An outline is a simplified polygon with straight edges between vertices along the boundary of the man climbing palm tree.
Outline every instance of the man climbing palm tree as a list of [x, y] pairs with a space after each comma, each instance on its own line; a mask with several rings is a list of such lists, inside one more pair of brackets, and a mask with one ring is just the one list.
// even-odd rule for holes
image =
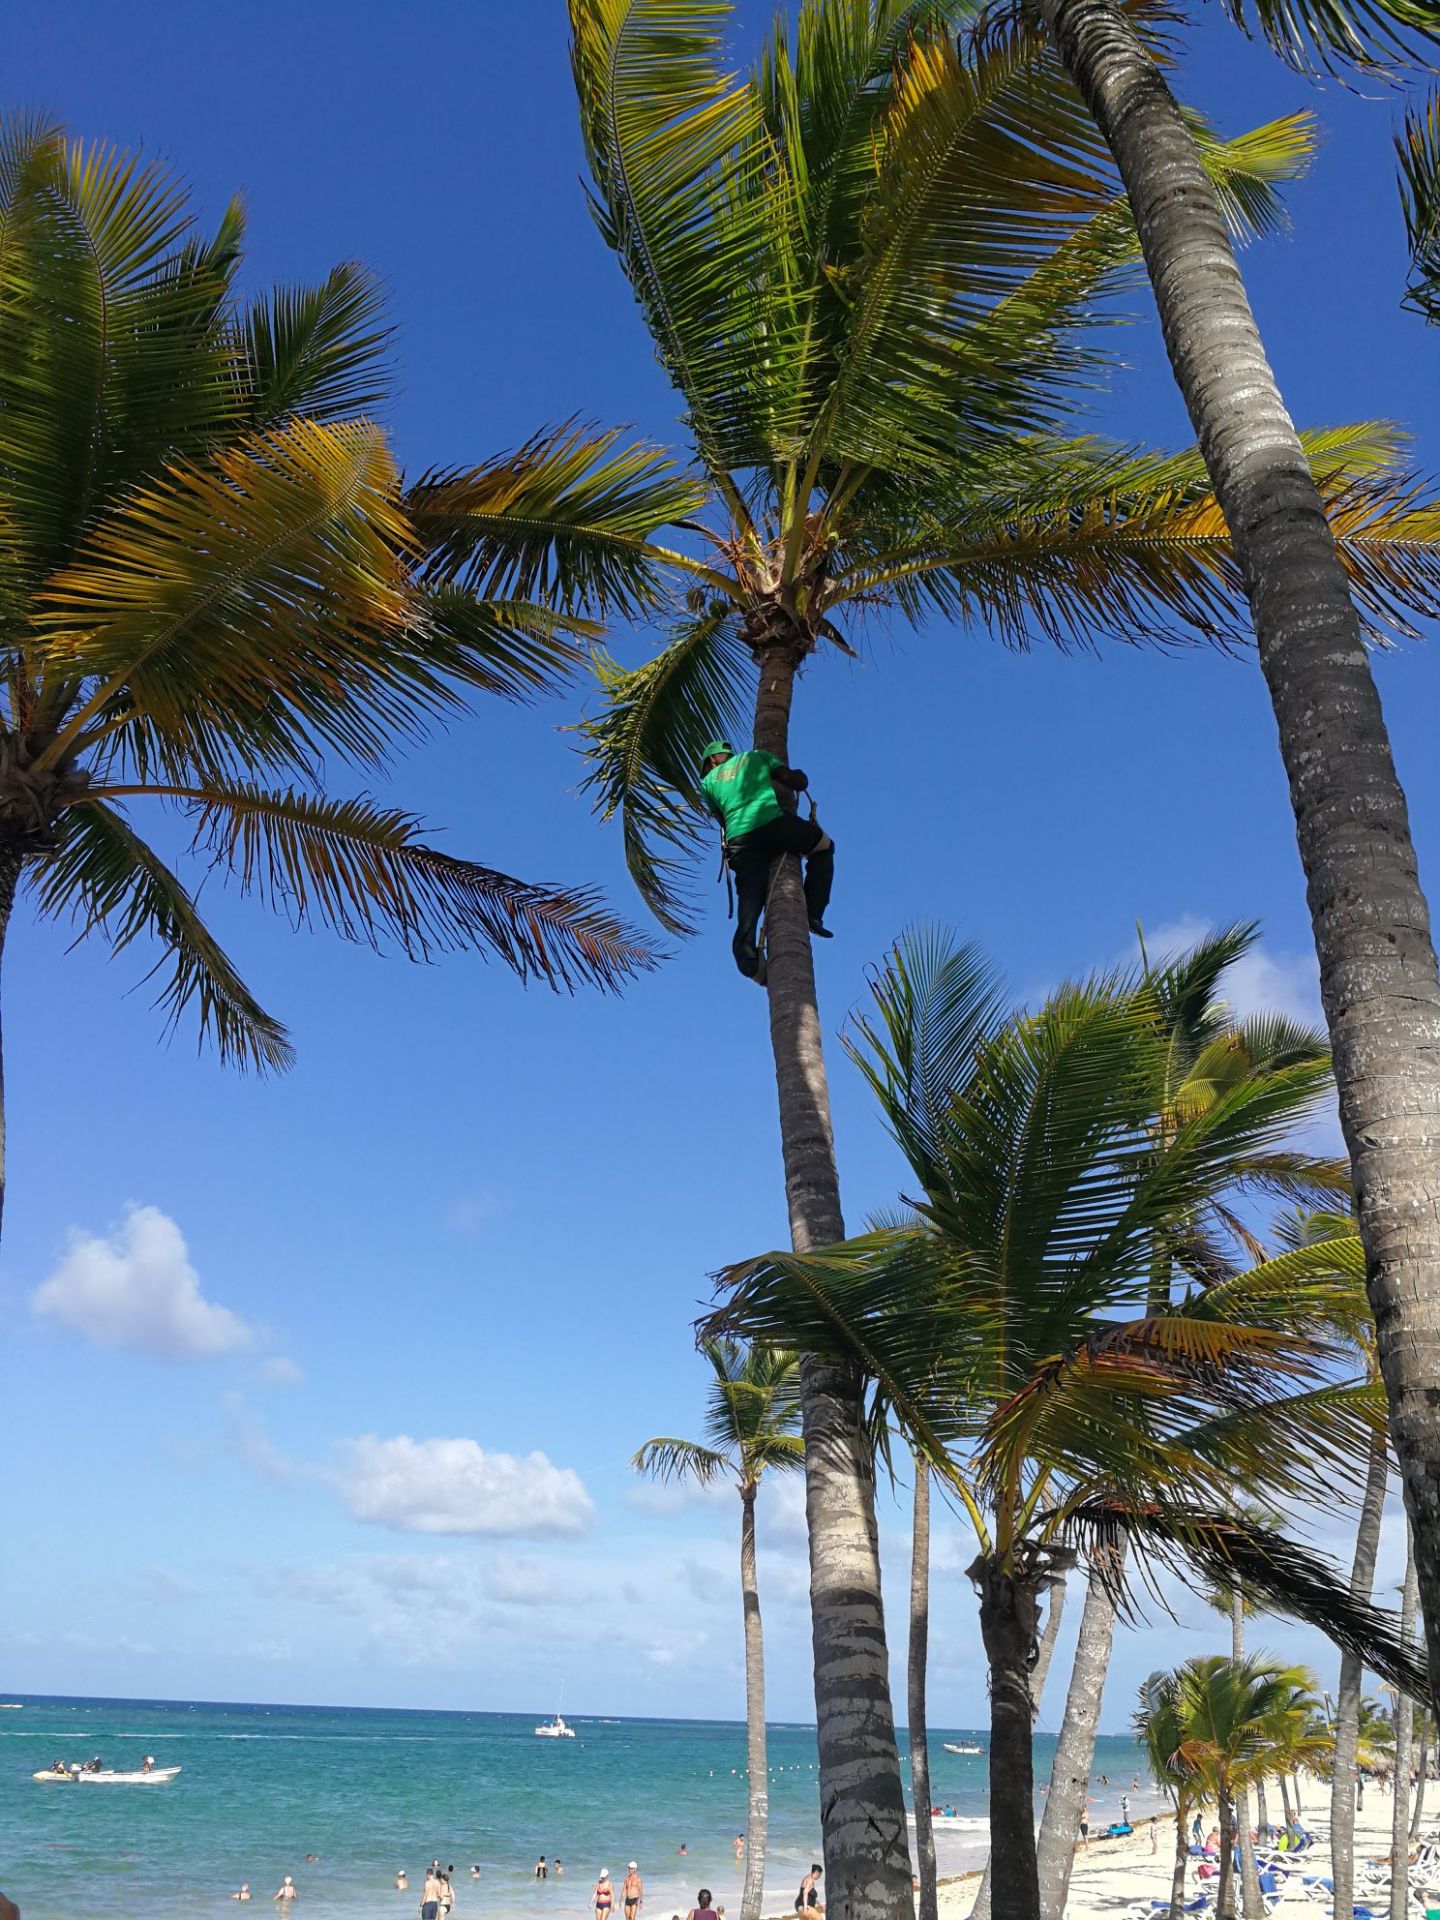
[[736, 877], [737, 925], [732, 947], [740, 972], [764, 984], [758, 941], [759, 921], [766, 902], [771, 869], [778, 856], [789, 853], [806, 856], [804, 891], [810, 932], [819, 937], [831, 937], [823, 922], [833, 883], [834, 846], [813, 815], [805, 821], [781, 799], [778, 788], [795, 795], [808, 789], [808, 777], [768, 752], [752, 751], [737, 755], [728, 741], [716, 739], [703, 749], [701, 789], [708, 807], [721, 822], [727, 861]]

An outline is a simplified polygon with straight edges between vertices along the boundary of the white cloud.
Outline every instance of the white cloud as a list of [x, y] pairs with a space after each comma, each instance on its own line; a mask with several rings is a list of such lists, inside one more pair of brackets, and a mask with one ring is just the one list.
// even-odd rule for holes
[[260, 1373], [262, 1381], [267, 1385], [286, 1388], [297, 1388], [303, 1384], [306, 1377], [303, 1369], [290, 1357], [278, 1354], [267, 1357], [261, 1364]]
[[205, 1298], [178, 1225], [155, 1206], [132, 1206], [108, 1239], [73, 1229], [65, 1255], [31, 1298], [34, 1313], [62, 1322], [98, 1347], [127, 1349], [177, 1361], [205, 1359], [250, 1349], [256, 1342], [256, 1331], [232, 1311]]
[[467, 1438], [417, 1440], [405, 1435], [384, 1439], [368, 1434], [344, 1444], [342, 1461], [332, 1480], [347, 1510], [358, 1520], [407, 1533], [541, 1538], [571, 1536], [587, 1531], [594, 1519], [593, 1502], [575, 1471], [557, 1467], [540, 1451], [522, 1457], [483, 1449]]

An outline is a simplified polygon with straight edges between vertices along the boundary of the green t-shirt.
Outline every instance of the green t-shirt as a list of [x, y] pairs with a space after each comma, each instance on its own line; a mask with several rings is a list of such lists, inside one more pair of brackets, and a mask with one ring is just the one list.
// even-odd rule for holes
[[722, 821], [726, 838], [733, 841], [776, 818], [784, 811], [774, 789], [772, 771], [785, 765], [776, 755], [760, 751], [750, 751], [733, 756], [704, 775], [701, 785], [711, 808]]

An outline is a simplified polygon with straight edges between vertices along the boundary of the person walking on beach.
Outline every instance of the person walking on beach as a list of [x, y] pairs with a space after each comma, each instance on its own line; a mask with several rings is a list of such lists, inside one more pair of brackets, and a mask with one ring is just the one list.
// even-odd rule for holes
[[287, 1904], [297, 1899], [297, 1890], [294, 1885], [292, 1878], [287, 1873], [284, 1877], [282, 1886], [272, 1897], [272, 1901]]
[[686, 1920], [716, 1920], [717, 1910], [713, 1907], [711, 1890], [702, 1887], [697, 1893], [697, 1905], [690, 1910]]
[[427, 1871], [425, 1879], [419, 1911], [421, 1920], [439, 1920], [442, 1889], [440, 1876], [437, 1867], [433, 1865]]
[[794, 1903], [795, 1911], [802, 1914], [812, 1910], [823, 1913], [823, 1906], [820, 1899], [818, 1884], [823, 1874], [823, 1866], [819, 1863], [812, 1863], [812, 1867], [803, 1878]]
[[625, 1920], [637, 1920], [644, 1893], [643, 1881], [637, 1869], [637, 1863], [632, 1860], [628, 1865], [627, 1875], [622, 1887], [622, 1895]]
[[613, 1887], [607, 1869], [601, 1869], [592, 1897], [592, 1907], [597, 1920], [609, 1920], [613, 1906]]
[[1122, 1793], [1120, 1800], [1120, 1818], [1121, 1824], [1128, 1826], [1130, 1822], [1130, 1803], [1128, 1794]]

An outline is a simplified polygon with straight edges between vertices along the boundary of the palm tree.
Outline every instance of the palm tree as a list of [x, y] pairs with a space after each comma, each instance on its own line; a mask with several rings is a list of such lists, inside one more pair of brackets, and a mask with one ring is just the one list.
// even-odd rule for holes
[[[1322, 1036], [1284, 1019], [1265, 1017], [1236, 1023], [1222, 996], [1227, 973], [1253, 948], [1260, 930], [1254, 922], [1234, 924], [1206, 937], [1188, 951], [1153, 964], [1141, 938], [1143, 974], [1164, 1034], [1150, 1130], [1159, 1143], [1171, 1142], [1187, 1119], [1219, 1102], [1267, 1096], [1267, 1076], [1277, 1069], [1329, 1060]], [[1076, 1827], [1085, 1807], [1105, 1677], [1113, 1644], [1117, 1610], [1113, 1579], [1091, 1578], [1087, 1587], [1073, 1667], [1037, 1844], [1044, 1920], [1061, 1920], [1066, 1907]], [[1348, 1169], [1302, 1157], [1268, 1152], [1230, 1165], [1226, 1181], [1195, 1214], [1158, 1238], [1150, 1256], [1148, 1297], [1158, 1311], [1169, 1305], [1177, 1282], [1184, 1284], [1196, 1267], [1215, 1276], [1227, 1270], [1227, 1246], [1241, 1244], [1253, 1258], [1264, 1252], [1244, 1228], [1235, 1206], [1246, 1191], [1262, 1190], [1276, 1197], [1304, 1191], [1312, 1200], [1325, 1190], [1348, 1194]], [[1246, 1880], [1253, 1906], [1258, 1904], [1258, 1882], [1252, 1872]]]
[[1150, 1775], [1172, 1803], [1175, 1821], [1175, 1852], [1168, 1920], [1178, 1920], [1183, 1904], [1190, 1843], [1189, 1826], [1197, 1783], [1189, 1769], [1178, 1763], [1185, 1733], [1180, 1676], [1173, 1672], [1153, 1672], [1140, 1688], [1132, 1725], [1136, 1740], [1143, 1749]]
[[919, 1188], [918, 1225], [882, 1230], [816, 1253], [771, 1253], [727, 1272], [733, 1296], [708, 1325], [848, 1359], [866, 1370], [885, 1413], [929, 1458], [967, 1512], [981, 1548], [972, 1567], [990, 1676], [993, 1911], [1003, 1920], [1032, 1920], [1040, 1908], [1033, 1821], [1030, 1668], [1041, 1585], [1057, 1545], [1094, 1544], [1103, 1572], [1122, 1539], [1147, 1558], [1185, 1556], [1360, 1647], [1381, 1671], [1404, 1664], [1393, 1635], [1340, 1587], [1325, 1564], [1231, 1510], [1234, 1491], [1263, 1481], [1276, 1497], [1303, 1500], [1350, 1478], [1380, 1409], [1377, 1389], [1342, 1378], [1347, 1349], [1332, 1330], [1363, 1311], [1358, 1241], [1307, 1247], [1200, 1285], [1161, 1312], [1149, 1300], [1155, 1240], [1200, 1214], [1235, 1161], [1271, 1151], [1324, 1082], [1323, 1064], [1310, 1061], [1271, 1073], [1263, 1093], [1200, 1107], [1163, 1143], [1153, 1135], [1153, 1093], [1167, 1036], [1145, 983], [1107, 978], [1059, 990], [1037, 1013], [998, 1017], [993, 982], [973, 951], [910, 939], [872, 986], [878, 1011], [852, 1044]]
[[[1348, 1648], [1342, 1652], [1337, 1690], [1331, 1780], [1331, 1853], [1335, 1920], [1351, 1920], [1354, 1898], [1354, 1834], [1357, 1780], [1360, 1752], [1363, 1661]], [[1383, 1431], [1373, 1435], [1358, 1520], [1350, 1580], [1351, 1594], [1364, 1602], [1371, 1594], [1378, 1551], [1388, 1470], [1388, 1455]]]
[[[1200, 153], [1132, 12], [1114, 0], [1038, 0], [1052, 42], [1106, 138], [1128, 193], [1173, 369], [1240, 563], [1289, 782], [1314, 931], [1345, 1139], [1350, 1152], [1394, 1445], [1416, 1540], [1418, 1573], [1434, 1682], [1440, 1688], [1440, 1430], [1432, 1415], [1440, 1391], [1440, 1355], [1429, 1331], [1440, 1317], [1440, 1184], [1432, 1147], [1440, 1117], [1440, 1062], [1428, 1038], [1440, 1017], [1440, 979], [1407, 813], [1364, 643], [1365, 595], [1354, 595], [1314, 473], [1283, 404]], [[1271, 42], [1296, 61], [1377, 65], [1440, 35], [1433, 11], [1406, 1], [1257, 0], [1256, 11]], [[1435, 232], [1423, 216], [1417, 234], [1426, 258]], [[1245, 0], [1229, 0], [1232, 16], [1244, 17]]]
[[[721, 66], [725, 0], [570, 0], [573, 63], [598, 225], [630, 279], [663, 365], [682, 395], [701, 497], [688, 515], [656, 512], [652, 532], [684, 521], [671, 542], [627, 541], [625, 559], [648, 570], [647, 616], [668, 631], [664, 650], [634, 672], [602, 659], [603, 708], [585, 726], [591, 791], [602, 813], [622, 813], [630, 870], [667, 927], [690, 924], [679, 887], [705, 829], [699, 791], [701, 747], [725, 733], [788, 761], [796, 674], [865, 611], [885, 605], [914, 625], [930, 616], [974, 618], [1014, 644], [1225, 634], [1241, 590], [1220, 516], [1193, 454], [1172, 458], [1102, 446], [1072, 430], [1079, 388], [1102, 362], [1090, 323], [1136, 252], [1135, 233], [1099, 138], [1031, 22], [1008, 19], [981, 43], [956, 44], [961, 0], [806, 0], [792, 39], [782, 16], [754, 73], [736, 81]], [[801, 1359], [826, 1882], [847, 1920], [898, 1920], [909, 1912], [910, 1874], [886, 1660], [870, 1464], [854, 1367]], [[794, 860], [773, 870], [767, 912], [768, 1007], [792, 1244], [803, 1252], [844, 1237], [809, 931]], [[1380, 477], [1390, 456], [1371, 434], [1317, 440], [1351, 560], [1377, 607], [1421, 593], [1426, 567], [1401, 533], [1421, 523]], [[1292, 120], [1226, 146], [1206, 138], [1214, 180], [1241, 230], [1271, 222], [1274, 182], [1293, 168], [1309, 136]], [[537, 575], [487, 536], [476, 547], [511, 589]]]
[[932, 1816], [928, 1747], [927, 1680], [929, 1632], [930, 1538], [930, 1466], [923, 1454], [914, 1455], [911, 1579], [907, 1676], [907, 1712], [913, 1806], [916, 1824], [916, 1861], [919, 1884], [918, 1920], [938, 1920], [938, 1880]]
[[1230, 1920], [1233, 1915], [1233, 1865], [1237, 1801], [1243, 1790], [1273, 1766], [1276, 1752], [1294, 1750], [1296, 1725], [1303, 1722], [1313, 1705], [1312, 1678], [1304, 1668], [1283, 1667], [1251, 1657], [1238, 1663], [1218, 1655], [1190, 1661], [1177, 1672], [1177, 1714], [1181, 1738], [1166, 1770], [1183, 1771], [1217, 1798], [1220, 1839], [1220, 1869], [1216, 1895], [1216, 1920]]
[[237, 202], [208, 239], [195, 229], [181, 185], [160, 165], [103, 145], [84, 145], [43, 121], [10, 117], [0, 123], [0, 928], [1, 945], [22, 883], [40, 912], [121, 949], [158, 946], [159, 1003], [172, 1023], [190, 1008], [224, 1060], [264, 1070], [286, 1066], [291, 1049], [283, 1027], [252, 995], [139, 815], [143, 806], [178, 816], [192, 857], [293, 918], [416, 956], [471, 947], [554, 984], [611, 984], [650, 961], [644, 946], [585, 893], [527, 883], [435, 849], [410, 814], [365, 797], [336, 797], [322, 783], [327, 755], [374, 767], [468, 688], [521, 698], [572, 673], [585, 628], [552, 609], [468, 592], [418, 532], [383, 433], [367, 416], [384, 399], [387, 335], [376, 285], [358, 266], [339, 266], [318, 285], [240, 296], [244, 218]]
[[666, 1437], [651, 1438], [633, 1457], [634, 1469], [656, 1478], [710, 1485], [728, 1476], [733, 1482], [741, 1500], [740, 1578], [744, 1623], [749, 1814], [741, 1920], [759, 1920], [764, 1888], [768, 1811], [763, 1634], [757, 1580], [755, 1510], [760, 1481], [767, 1471], [781, 1472], [801, 1468], [804, 1458], [794, 1354], [781, 1350], [716, 1338], [701, 1348], [713, 1371], [708, 1393], [704, 1443]]

